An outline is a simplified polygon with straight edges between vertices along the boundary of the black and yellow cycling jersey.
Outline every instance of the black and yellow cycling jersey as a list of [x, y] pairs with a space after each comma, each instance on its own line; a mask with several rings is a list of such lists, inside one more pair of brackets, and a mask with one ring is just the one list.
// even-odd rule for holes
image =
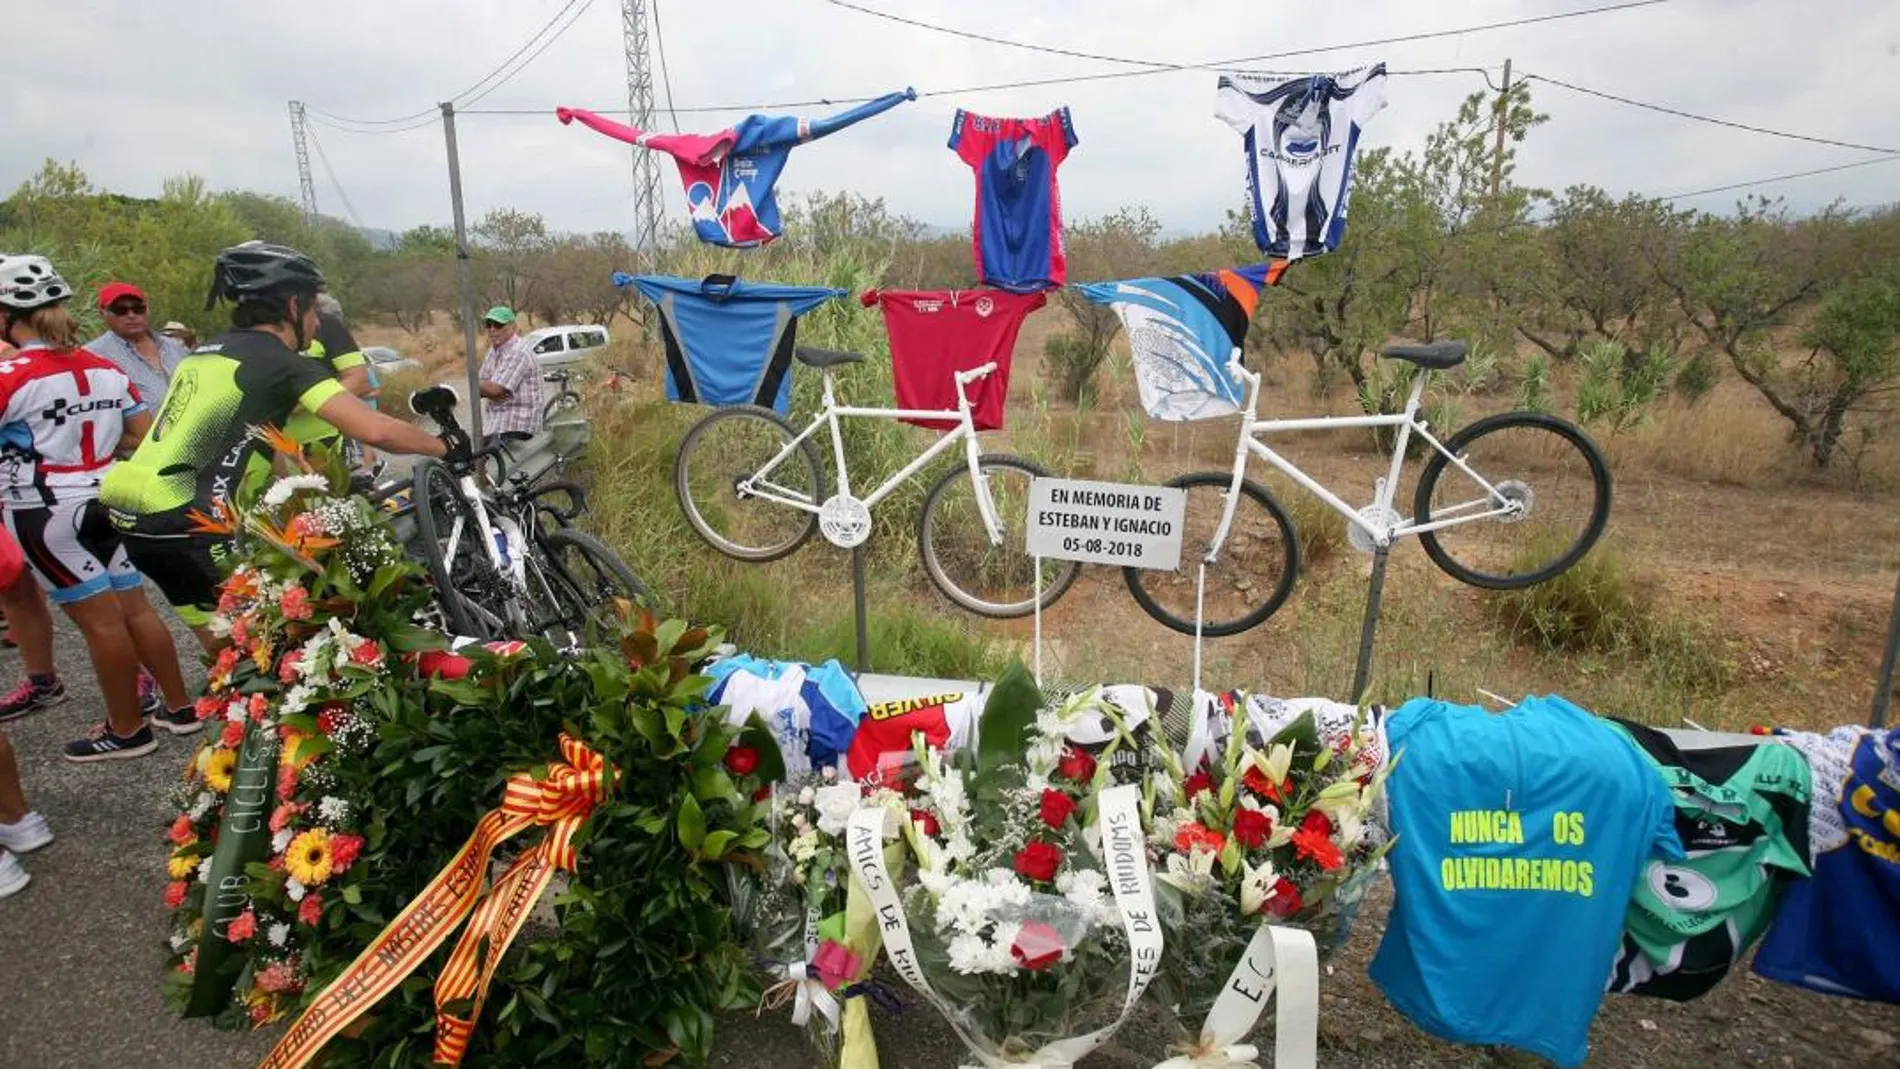
[[[353, 368], [366, 365], [368, 361], [348, 328], [340, 318], [320, 311], [318, 328], [304, 355], [318, 363], [334, 376]], [[334, 439], [340, 435], [338, 430], [312, 413], [300, 411], [293, 414], [283, 429], [290, 438], [304, 444]]]
[[131, 458], [115, 464], [102, 483], [99, 497], [117, 527], [125, 533], [150, 536], [181, 536], [191, 528], [186, 515], [192, 508], [209, 514], [219, 500], [231, 500], [250, 461], [266, 447], [251, 434], [251, 428], [268, 425], [281, 428], [296, 410], [312, 412], [344, 389], [324, 364], [295, 352], [268, 333], [236, 329], [201, 346], [177, 366], [164, 401], [148, 433]]

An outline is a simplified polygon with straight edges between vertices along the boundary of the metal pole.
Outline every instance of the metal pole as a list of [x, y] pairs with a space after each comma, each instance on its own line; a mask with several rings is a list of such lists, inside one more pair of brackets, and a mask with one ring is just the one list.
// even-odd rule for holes
[[862, 674], [869, 671], [868, 641], [865, 570], [863, 544], [861, 543], [851, 549], [856, 632], [858, 673]]
[[1490, 181], [1490, 194], [1495, 198], [1500, 191], [1504, 144], [1508, 114], [1508, 107], [1511, 79], [1511, 60], [1507, 58], [1503, 71], [1502, 88], [1497, 102], [1495, 121], [1494, 148]]
[[1878, 677], [1869, 724], [1876, 728], [1884, 727], [1887, 713], [1896, 678], [1896, 661], [1900, 659], [1900, 580], [1897, 580], [1894, 602], [1882, 664]]
[[1375, 550], [1367, 607], [1363, 621], [1354, 679], [1350, 699], [1356, 704], [1363, 701], [1368, 683], [1376, 628], [1379, 616], [1389, 548], [1389, 544], [1379, 544]]
[[479, 365], [477, 361], [475, 295], [466, 236], [466, 229], [453, 104], [445, 102], [440, 105], [443, 118], [449, 174], [465, 348], [465, 355], [469, 392], [467, 400], [470, 432], [473, 444], [479, 449], [483, 439], [481, 422]]

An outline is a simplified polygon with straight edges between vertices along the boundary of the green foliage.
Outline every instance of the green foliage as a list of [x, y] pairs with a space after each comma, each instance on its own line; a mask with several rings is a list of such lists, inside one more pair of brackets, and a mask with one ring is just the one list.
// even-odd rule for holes
[[1706, 349], [1698, 348], [1687, 360], [1683, 361], [1673, 381], [1672, 389], [1676, 394], [1693, 403], [1699, 401], [1707, 395], [1720, 380], [1719, 368]]
[[1551, 388], [1551, 363], [1549, 358], [1541, 353], [1534, 353], [1527, 360], [1516, 401], [1516, 407], [1523, 410], [1542, 413], [1551, 413], [1555, 407]]
[[1059, 397], [1072, 402], [1094, 394], [1094, 376], [1105, 355], [1104, 351], [1093, 347], [1085, 337], [1071, 332], [1058, 332], [1047, 336], [1044, 347], [1045, 373], [1054, 379]]
[[1669, 355], [1660, 351], [1632, 352], [1618, 342], [1600, 340], [1587, 343], [1579, 350], [1576, 405], [1578, 420], [1584, 423], [1606, 422], [1614, 434], [1648, 422], [1650, 407], [1661, 397], [1669, 382], [1675, 365]]
[[1793, 400], [1809, 415], [1810, 425], [1804, 434], [1816, 467], [1827, 467], [1842, 436], [1848, 415], [1868, 395], [1900, 380], [1900, 348], [1896, 348], [1896, 336], [1900, 334], [1900, 292], [1888, 281], [1855, 282], [1826, 297], [1814, 320], [1802, 334], [1802, 341], [1813, 349], [1801, 368]]

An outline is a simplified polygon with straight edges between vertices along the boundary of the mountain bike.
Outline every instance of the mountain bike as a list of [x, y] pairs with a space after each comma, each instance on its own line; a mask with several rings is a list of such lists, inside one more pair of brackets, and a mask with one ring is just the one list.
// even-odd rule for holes
[[[427, 566], [446, 617], [458, 634], [480, 638], [517, 638], [537, 634], [568, 648], [587, 641], [589, 630], [610, 628], [616, 619], [615, 598], [653, 606], [652, 593], [610, 548], [570, 524], [585, 507], [585, 496], [576, 484], [506, 469], [509, 443], [505, 436], [477, 451], [473, 461], [493, 460], [497, 476], [478, 475], [479, 463], [453, 467], [433, 459], [420, 459], [412, 469], [409, 502], [414, 511], [415, 541]], [[411, 407], [446, 429], [456, 427], [454, 391], [439, 385], [416, 394]]]
[[[955, 375], [956, 411], [865, 408], [837, 404], [831, 369], [865, 359], [861, 354], [798, 347], [795, 358], [823, 374], [822, 407], [801, 432], [770, 409], [756, 406], [722, 407], [694, 425], [681, 442], [675, 466], [675, 490], [689, 525], [713, 548], [740, 561], [767, 562], [793, 554], [817, 530], [841, 549], [861, 545], [871, 534], [871, 510], [938, 456], [962, 443], [964, 466], [945, 474], [926, 495], [918, 520], [917, 539], [925, 573], [942, 593], [967, 611], [993, 618], [1021, 617], [1036, 611], [1036, 562], [1025, 552], [1030, 480], [1048, 475], [1040, 466], [1018, 457], [981, 452], [966, 387], [997, 371], [995, 361]], [[957, 424], [861, 500], [854, 495], [839, 422], [845, 417], [953, 421]], [[1078, 567], [1073, 561], [1043, 561], [1041, 606], [1051, 606], [1073, 583]], [[828, 429], [837, 476], [837, 492], [830, 493], [813, 438]]]
[[[1403, 411], [1392, 414], [1264, 420], [1257, 417], [1261, 377], [1233, 359], [1228, 372], [1247, 384], [1248, 398], [1230, 471], [1196, 471], [1165, 483], [1188, 491], [1180, 567], [1173, 571], [1124, 568], [1124, 580], [1136, 601], [1151, 618], [1182, 634], [1196, 633], [1197, 566], [1207, 565], [1201, 634], [1214, 637], [1242, 633], [1267, 620], [1288, 598], [1300, 568], [1300, 548], [1290, 516], [1266, 488], [1246, 477], [1247, 456], [1254, 453], [1347, 519], [1349, 543], [1364, 553], [1414, 535], [1434, 564], [1451, 577], [1474, 587], [1498, 590], [1522, 589], [1545, 581], [1575, 565], [1598, 540], [1608, 520], [1612, 482], [1601, 451], [1579, 427], [1554, 416], [1520, 410], [1484, 417], [1440, 442], [1419, 412], [1430, 374], [1455, 367], [1465, 359], [1466, 343], [1453, 342], [1385, 347], [1380, 356], [1418, 366]], [[1341, 428], [1396, 428], [1386, 473], [1375, 482], [1371, 503], [1356, 509], [1257, 438], [1268, 433]], [[1415, 489], [1410, 518], [1393, 508], [1413, 435], [1432, 450]]]

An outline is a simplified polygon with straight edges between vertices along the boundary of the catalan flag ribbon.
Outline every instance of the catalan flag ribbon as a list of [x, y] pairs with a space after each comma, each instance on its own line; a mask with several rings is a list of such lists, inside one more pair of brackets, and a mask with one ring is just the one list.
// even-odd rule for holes
[[[606, 795], [617, 772], [587, 745], [564, 734], [558, 739], [563, 760], [550, 764], [541, 780], [522, 773], [509, 779], [501, 806], [485, 815], [451, 862], [301, 1014], [258, 1069], [300, 1069], [314, 1061], [326, 1043], [398, 986], [467, 920], [468, 924], [435, 985], [438, 1027], [433, 1061], [454, 1067], [464, 1057], [494, 971], [557, 870], [575, 870], [572, 836]], [[492, 851], [512, 836], [536, 825], [547, 829], [543, 838], [521, 854], [489, 889], [486, 878]], [[447, 1012], [447, 1006], [468, 1001], [466, 1017]]]

